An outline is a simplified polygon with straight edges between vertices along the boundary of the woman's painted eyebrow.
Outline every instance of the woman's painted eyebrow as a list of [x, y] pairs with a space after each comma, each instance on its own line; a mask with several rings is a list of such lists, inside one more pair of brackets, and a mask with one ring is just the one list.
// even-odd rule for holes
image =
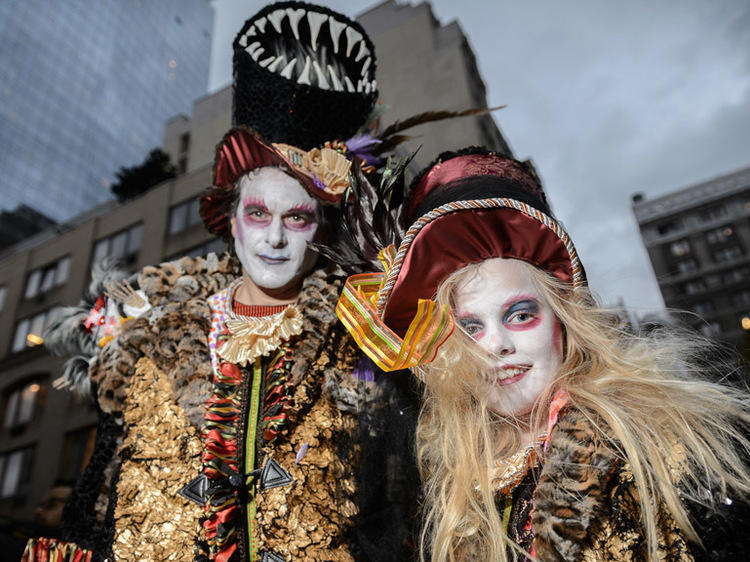
[[533, 295], [524, 293], [519, 293], [509, 298], [503, 303], [502, 308], [505, 309], [516, 303], [523, 301], [531, 301], [537, 304], [538, 298]]

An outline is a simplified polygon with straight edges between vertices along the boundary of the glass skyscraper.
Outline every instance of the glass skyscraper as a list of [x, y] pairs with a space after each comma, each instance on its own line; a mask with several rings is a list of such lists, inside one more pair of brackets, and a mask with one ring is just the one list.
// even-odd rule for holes
[[153, 148], [160, 146], [164, 121], [180, 113], [190, 114], [193, 101], [207, 93], [213, 19], [213, 8], [207, 0], [68, 0], [61, 2], [46, 0], [1, 0], [0, 5], [0, 209], [12, 209], [22, 202], [60, 222], [111, 197], [109, 187], [119, 167], [139, 164]]

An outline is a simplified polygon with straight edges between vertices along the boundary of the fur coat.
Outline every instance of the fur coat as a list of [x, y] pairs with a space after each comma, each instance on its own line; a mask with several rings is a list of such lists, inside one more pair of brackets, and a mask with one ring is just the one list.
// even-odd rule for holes
[[[114, 458], [106, 473], [111, 474], [109, 498], [99, 499], [99, 536], [89, 536], [80, 514], [70, 513], [67, 538], [92, 551], [95, 558], [126, 560], [245, 559], [253, 552], [262, 560], [322, 559], [331, 560], [402, 559], [410, 539], [407, 531], [416, 503], [417, 478], [407, 436], [416, 416], [415, 399], [397, 376], [352, 376], [362, 358], [333, 313], [344, 273], [333, 265], [316, 269], [304, 281], [297, 305], [303, 317], [302, 333], [287, 342], [286, 362], [290, 363], [289, 418], [272, 443], [257, 441], [256, 465], [246, 468], [246, 477], [234, 473], [231, 454], [214, 462], [223, 472], [216, 480], [198, 481], [207, 458], [206, 403], [227, 387], [212, 370], [207, 335], [212, 324], [209, 297], [229, 285], [240, 273], [235, 260], [210, 254], [207, 258], [187, 258], [141, 270], [137, 282], [152, 306], [145, 315], [128, 322], [92, 363], [89, 372], [103, 418], [119, 428], [119, 437]], [[233, 435], [229, 450], [245, 442], [237, 423], [247, 413], [237, 410], [237, 415], [220, 430], [221, 440]], [[265, 478], [269, 469], [278, 485], [260, 487], [250, 483]], [[210, 511], [205, 499], [213, 493], [213, 502], [237, 508]], [[379, 460], [378, 470], [362, 467], [361, 459]], [[251, 494], [254, 500], [254, 514], [245, 509]], [[206, 548], [211, 535], [215, 547]]]

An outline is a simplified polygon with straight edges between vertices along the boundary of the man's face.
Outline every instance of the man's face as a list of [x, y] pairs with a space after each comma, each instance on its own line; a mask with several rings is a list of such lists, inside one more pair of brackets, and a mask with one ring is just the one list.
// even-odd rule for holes
[[276, 290], [286, 288], [299, 283], [301, 279], [315, 264], [318, 254], [307, 246], [318, 230], [317, 203], [297, 181], [276, 167], [264, 167], [241, 178], [239, 182], [240, 198], [236, 211], [230, 221], [235, 244], [235, 250], [246, 274], [259, 288]]

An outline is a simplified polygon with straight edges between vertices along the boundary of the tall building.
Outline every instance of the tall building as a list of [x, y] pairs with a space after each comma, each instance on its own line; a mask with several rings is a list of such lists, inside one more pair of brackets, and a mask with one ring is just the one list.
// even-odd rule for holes
[[736, 344], [740, 344], [750, 327], [750, 167], [718, 178], [679, 190], [648, 201], [640, 194], [634, 195], [632, 208], [667, 308], [694, 313], [683, 316], [684, 320], [708, 335]]
[[176, 114], [188, 112], [194, 99], [206, 93], [210, 58], [213, 9], [208, 0], [161, 0], [157, 2], [108, 0], [72, 0], [61, 3], [38, 0], [6, 0], [0, 3], [0, 180], [1, 208], [12, 209], [23, 203], [60, 222], [112, 197], [109, 188], [119, 167], [140, 163], [150, 150], [160, 145], [162, 122]]
[[[73, 476], [87, 460], [97, 419], [93, 411], [67, 392], [56, 391], [50, 384], [60, 373], [61, 361], [48, 355], [40, 344], [44, 329], [63, 306], [77, 303], [87, 286], [91, 263], [107, 255], [121, 258], [131, 270], [185, 255], [199, 255], [223, 249], [223, 243], [205, 232], [198, 215], [198, 196], [211, 182], [211, 168], [216, 144], [231, 125], [231, 86], [196, 100], [191, 113], [174, 116], [164, 123], [162, 146], [180, 170], [178, 176], [123, 204], [111, 200], [0, 251], [0, 516], [20, 520], [31, 518], [35, 505], [57, 478]], [[439, 108], [461, 109], [484, 104], [484, 87], [466, 39], [456, 22], [443, 27], [435, 20], [427, 3], [414, 7], [387, 2], [361, 16], [373, 36], [379, 51], [378, 78], [383, 98], [392, 109], [385, 123], [428, 109]], [[441, 150], [473, 144], [485, 144], [503, 152], [510, 152], [491, 116], [445, 121], [424, 127], [412, 146], [424, 143], [417, 167], [428, 164]], [[400, 52], [416, 66], [419, 58], [429, 53], [430, 44], [455, 76], [439, 88], [431, 71], [419, 75], [396, 56]], [[434, 107], [425, 107], [421, 91], [435, 91]], [[420, 40], [423, 44], [413, 53], [408, 53]]]
[[[383, 103], [390, 107], [382, 119], [383, 127], [421, 112], [435, 110], [460, 110], [486, 106], [486, 88], [478, 69], [475, 56], [467, 38], [456, 20], [443, 25], [435, 16], [428, 1], [416, 5], [400, 4], [393, 0], [387, 0], [360, 14], [356, 19], [367, 31], [375, 46], [377, 61], [377, 84]], [[465, 147], [474, 144], [483, 145], [508, 155], [512, 154], [492, 115], [486, 114], [423, 125], [407, 132], [413, 138], [404, 145], [404, 151], [412, 152], [421, 146], [411, 168], [418, 170], [427, 165], [441, 152]]]

